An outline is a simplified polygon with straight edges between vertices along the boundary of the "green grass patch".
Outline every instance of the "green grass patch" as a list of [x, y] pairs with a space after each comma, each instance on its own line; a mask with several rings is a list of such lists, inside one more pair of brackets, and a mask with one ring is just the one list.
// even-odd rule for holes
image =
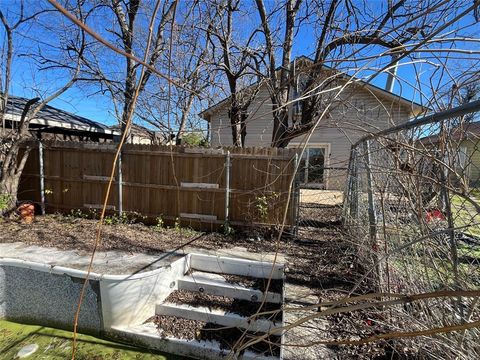
[[480, 237], [480, 215], [477, 211], [474, 205], [467, 201], [462, 197], [454, 194], [451, 198], [451, 202], [452, 214], [454, 221], [455, 227], [461, 227], [461, 231], [465, 233], [476, 237]]
[[[56, 329], [33, 325], [27, 325], [1, 320], [0, 321], [0, 359], [14, 359], [19, 350], [24, 346], [30, 344], [36, 344], [39, 346], [38, 350], [26, 359], [58, 360], [71, 359], [72, 341], [73, 334], [70, 332]], [[129, 360], [133, 359], [138, 360], [174, 360], [185, 359], [172, 355], [160, 354], [137, 348], [100, 339], [90, 336], [79, 334], [77, 345], [76, 360]]]

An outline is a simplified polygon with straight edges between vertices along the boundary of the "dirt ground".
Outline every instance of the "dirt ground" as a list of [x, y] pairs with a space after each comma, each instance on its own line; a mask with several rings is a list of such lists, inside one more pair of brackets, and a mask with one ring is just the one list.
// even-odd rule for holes
[[[356, 251], [342, 231], [340, 226], [341, 208], [314, 204], [300, 208], [301, 221], [297, 236], [288, 235], [282, 238], [279, 245], [279, 251], [286, 257], [286, 280], [293, 293], [289, 306], [304, 306], [337, 299], [348, 294], [357, 283], [362, 273], [360, 265], [356, 263]], [[179, 249], [186, 245], [202, 249], [216, 249], [236, 247], [243, 247], [254, 253], [275, 252], [277, 235], [274, 230], [262, 231], [238, 232], [228, 236], [218, 233], [202, 233], [187, 229], [158, 228], [141, 224], [114, 224], [104, 226], [102, 240], [99, 250], [117, 250], [131, 252], [142, 252], [152, 254]], [[94, 240], [97, 222], [93, 220], [55, 215], [38, 216], [32, 225], [25, 225], [13, 220], [1, 220], [0, 242], [22, 242], [33, 245], [90, 251]], [[321, 332], [312, 332], [313, 339], [301, 336], [298, 341], [304, 344], [311, 340], [334, 340], [371, 335], [382, 331], [372, 315], [360, 312], [323, 317], [305, 327], [318, 326]], [[344, 359], [383, 359], [390, 358], [391, 350], [380, 342], [359, 347], [349, 346], [323, 347], [308, 358], [324, 358], [327, 353], [329, 358]], [[355, 293], [364, 293], [370, 291], [368, 283], [364, 282], [356, 288]]]

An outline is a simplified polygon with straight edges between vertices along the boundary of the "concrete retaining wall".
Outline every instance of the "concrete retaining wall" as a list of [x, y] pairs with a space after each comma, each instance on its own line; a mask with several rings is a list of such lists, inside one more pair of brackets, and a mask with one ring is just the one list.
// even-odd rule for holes
[[[74, 316], [83, 280], [66, 274], [62, 275], [49, 273], [20, 267], [1, 265], [0, 270], [0, 318], [19, 322], [37, 324], [69, 330], [73, 330]], [[103, 330], [103, 324], [101, 306], [100, 288], [98, 280], [91, 280], [85, 294], [79, 319], [79, 331], [100, 335]]]
[[[0, 318], [15, 321], [72, 330], [81, 289], [86, 275], [85, 271], [15, 259], [0, 258]], [[168, 265], [154, 270], [131, 275], [111, 275], [91, 273], [83, 301], [78, 326], [79, 331], [96, 335], [101, 335], [110, 330], [112, 326], [134, 326], [142, 323], [155, 312], [155, 305], [163, 301], [177, 286], [176, 280], [182, 276], [186, 270], [186, 258], [181, 258]]]

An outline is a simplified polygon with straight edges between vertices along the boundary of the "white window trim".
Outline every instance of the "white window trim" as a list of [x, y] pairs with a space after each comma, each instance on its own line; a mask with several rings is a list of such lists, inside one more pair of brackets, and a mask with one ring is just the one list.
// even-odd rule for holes
[[329, 143], [315, 142], [310, 142], [305, 146], [305, 144], [300, 142], [290, 142], [287, 148], [296, 148], [301, 149], [304, 145], [305, 149], [310, 148], [325, 148], [325, 157], [324, 168], [325, 166], [324, 175], [324, 184], [326, 190], [328, 188], [329, 176], [330, 155], [331, 153], [331, 144]]

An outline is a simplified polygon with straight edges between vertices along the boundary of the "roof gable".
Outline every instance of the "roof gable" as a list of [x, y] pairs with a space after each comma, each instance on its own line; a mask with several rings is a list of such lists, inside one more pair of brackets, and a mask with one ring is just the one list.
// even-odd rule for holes
[[[323, 65], [321, 70], [336, 72], [339, 79], [346, 81], [350, 81], [353, 79], [354, 83], [370, 92], [390, 101], [396, 102], [408, 108], [409, 113], [413, 115], [417, 115], [429, 109], [428, 108], [414, 101], [388, 91], [365, 81], [340, 72], [330, 67]], [[209, 115], [220, 110], [229, 103], [229, 98], [227, 97], [199, 113], [199, 116], [209, 122]], [[300, 56], [293, 61], [292, 64], [300, 62], [306, 64], [312, 64], [313, 60], [305, 56]], [[258, 82], [251, 85], [252, 86], [257, 85]], [[280, 71], [278, 67], [276, 71]]]

